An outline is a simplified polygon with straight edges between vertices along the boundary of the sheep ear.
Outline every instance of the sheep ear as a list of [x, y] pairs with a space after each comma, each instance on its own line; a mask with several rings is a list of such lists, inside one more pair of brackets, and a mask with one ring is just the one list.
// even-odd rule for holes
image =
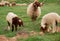
[[21, 20], [18, 21], [21, 22]]
[[43, 6], [44, 2], [42, 2], [41, 1], [40, 6]]

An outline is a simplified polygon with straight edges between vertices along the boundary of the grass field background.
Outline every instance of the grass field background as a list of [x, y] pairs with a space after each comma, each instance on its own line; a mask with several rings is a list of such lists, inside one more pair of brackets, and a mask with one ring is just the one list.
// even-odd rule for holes
[[[31, 20], [27, 14], [26, 12], [27, 10], [27, 6], [17, 6], [11, 7], [3, 6], [5, 7], [0, 7], [0, 35], [4, 34], [5, 35], [8, 37], [12, 37], [16, 35], [16, 32], [7, 31], [3, 30], [7, 27], [6, 16], [8, 13], [8, 12], [12, 11], [10, 12], [13, 12], [19, 16], [19, 19], [20, 17], [23, 21], [25, 26], [23, 27], [19, 27], [20, 32], [21, 30], [25, 30], [29, 32], [33, 30], [33, 31], [40, 32], [40, 26], [41, 18], [46, 14], [50, 12], [55, 12], [59, 14], [60, 16], [60, 6], [59, 2], [60, 0], [56, 0], [58, 1], [54, 0], [56, 1], [52, 0], [54, 1], [50, 0], [49, 1], [47, 0], [45, 4], [41, 7], [41, 12], [42, 10], [41, 15], [36, 21], [36, 23], [31, 22]], [[29, 37], [26, 39], [18, 39], [18, 41], [60, 41], [60, 33], [56, 33], [52, 34], [46, 33], [47, 34], [43, 36], [37, 35]], [[28, 3], [30, 2], [26, 2], [27, 0], [24, 2]], [[19, 1], [14, 0], [17, 2]], [[23, 3], [22, 1], [21, 3]], [[32, 1], [33, 1], [34, 0], [32, 0]], [[41, 0], [39, 0], [39, 1], [40, 1]], [[59, 24], [59, 26], [60, 26], [60, 25]]]

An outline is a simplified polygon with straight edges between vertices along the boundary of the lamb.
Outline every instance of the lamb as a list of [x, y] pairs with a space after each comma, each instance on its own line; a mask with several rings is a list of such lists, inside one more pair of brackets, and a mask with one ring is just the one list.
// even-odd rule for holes
[[10, 6], [10, 2], [2, 0], [1, 3], [4, 3], [4, 5]]
[[2, 3], [0, 3], [0, 6], [4, 6], [4, 4]]
[[16, 5], [16, 2], [13, 2], [11, 3], [13, 7], [14, 6]]
[[[55, 33], [57, 29], [58, 24], [60, 22], [60, 16], [57, 13], [52, 12], [45, 15], [42, 17], [42, 20], [41, 20], [41, 28], [40, 28], [40, 31], [45, 32], [47, 31], [48, 32], [52, 31], [52, 33]], [[53, 27], [51, 28], [51, 26]], [[52, 28], [53, 28], [53, 29]], [[51, 30], [52, 29], [52, 30]]]
[[5, 4], [1, 2], [0, 1], [0, 6], [4, 6]]
[[10, 3], [7, 1], [5, 1], [5, 5], [10, 6]]
[[42, 2], [40, 3], [36, 0], [32, 3], [28, 5], [30, 6], [27, 7], [27, 15], [29, 15], [33, 22], [34, 21], [41, 15], [41, 8], [40, 7], [44, 4]]
[[23, 23], [23, 22], [17, 15], [12, 12], [9, 12], [7, 16], [6, 15], [6, 19], [8, 24], [8, 28], [9, 30], [11, 25], [12, 27], [12, 33], [14, 31], [14, 27], [15, 27], [15, 31], [17, 31], [17, 26], [24, 26]]

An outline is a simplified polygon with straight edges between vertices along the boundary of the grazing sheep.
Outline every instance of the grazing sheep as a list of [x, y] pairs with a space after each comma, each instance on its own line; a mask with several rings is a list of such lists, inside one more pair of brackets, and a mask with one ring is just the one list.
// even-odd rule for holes
[[14, 6], [17, 4], [14, 2], [11, 3], [13, 7]]
[[44, 32], [48, 31], [48, 33], [51, 29], [51, 25], [53, 28], [52, 33], [56, 32], [56, 30], [57, 26], [60, 21], [60, 17], [57, 13], [51, 12], [53, 13], [49, 13], [45, 15], [44, 15], [41, 21], [41, 26], [40, 30]]
[[35, 21], [37, 18], [38, 17], [41, 15], [41, 8], [40, 8], [43, 4], [44, 3], [40, 3], [36, 0], [32, 3], [30, 4], [29, 5], [27, 9], [27, 13], [30, 17], [32, 20], [33, 21]]
[[7, 0], [5, 3], [5, 5], [10, 6], [10, 4]]
[[7, 1], [2, 0], [1, 3], [4, 3], [4, 5], [10, 6], [10, 3]]
[[9, 29], [11, 24], [12, 28], [12, 32], [14, 29], [14, 25], [15, 27], [16, 32], [17, 30], [17, 26], [20, 25], [18, 26], [23, 26], [23, 22], [20, 18], [19, 19], [17, 15], [12, 12], [9, 12], [6, 18], [6, 19], [8, 23], [8, 27]]
[[4, 6], [4, 3], [0, 3], [0, 6]]

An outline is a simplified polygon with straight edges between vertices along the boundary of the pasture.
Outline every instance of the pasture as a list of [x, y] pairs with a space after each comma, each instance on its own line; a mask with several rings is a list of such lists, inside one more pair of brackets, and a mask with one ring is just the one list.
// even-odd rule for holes
[[[29, 17], [26, 12], [27, 10], [27, 6], [17, 6], [11, 7], [3, 6], [5, 7], [0, 7], [0, 35], [6, 35], [6, 37], [11, 37], [15, 36], [17, 32], [13, 31], [15, 32], [8, 31], [5, 31], [5, 28], [7, 28], [6, 15], [9, 13], [7, 12], [11, 12], [9, 11], [13, 12], [19, 16], [23, 21], [25, 26], [23, 27], [19, 27], [19, 31], [25, 30], [29, 32], [31, 31], [40, 32], [40, 26], [41, 18], [46, 14], [50, 12], [57, 12], [60, 16], [60, 5], [56, 3], [48, 3], [44, 4], [41, 8], [41, 12], [42, 10], [41, 15], [35, 22], [34, 24]], [[34, 36], [31, 36], [25, 39], [21, 38], [17, 40], [19, 41], [60, 41], [60, 33], [56, 33], [52, 34], [51, 33], [47, 33], [43, 36], [42, 36], [38, 34]]]

